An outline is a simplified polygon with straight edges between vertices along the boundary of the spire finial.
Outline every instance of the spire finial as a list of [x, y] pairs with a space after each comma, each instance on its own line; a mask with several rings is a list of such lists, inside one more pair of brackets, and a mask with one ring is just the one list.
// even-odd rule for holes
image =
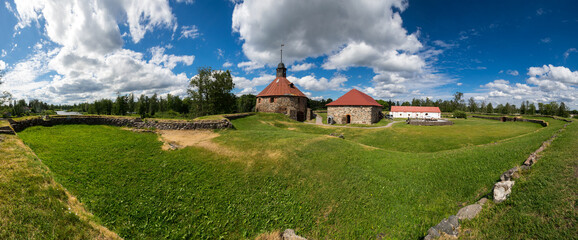
[[281, 63], [283, 63], [282, 58], [282, 53], [283, 49], [282, 49], [284, 45], [285, 44], [281, 44], [281, 51], [280, 49], [281, 53]]

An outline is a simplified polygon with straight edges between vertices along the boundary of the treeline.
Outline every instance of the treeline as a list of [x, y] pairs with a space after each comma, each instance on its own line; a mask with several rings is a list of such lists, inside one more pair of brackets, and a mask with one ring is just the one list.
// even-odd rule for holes
[[[133, 93], [128, 95], [118, 96], [115, 100], [107, 99], [101, 99], [93, 102], [68, 105], [58, 105], [48, 104], [36, 99], [26, 102], [24, 99], [11, 101], [9, 105], [0, 107], [0, 114], [4, 117], [16, 117], [34, 115], [51, 115], [56, 114], [56, 111], [70, 111], [88, 114], [103, 115], [137, 115], [144, 118], [148, 117], [169, 118], [192, 118], [204, 115], [198, 112], [198, 105], [195, 104], [191, 97], [181, 97], [169, 94], [162, 96], [155, 94], [151, 96], [141, 95], [137, 97]], [[250, 112], [254, 111], [256, 96], [251, 94], [238, 96], [233, 95], [232, 104], [227, 111], [223, 111], [219, 113], [227, 113]]]
[[[412, 99], [412, 101], [402, 101], [404, 102], [390, 100], [386, 101], [381, 99], [376, 101], [383, 106], [385, 111], [391, 111], [391, 106], [426, 106], [439, 107], [442, 112], [455, 112], [457, 111], [475, 113], [494, 114], [503, 114], [507, 115], [514, 114], [533, 115], [538, 114], [550, 116], [554, 116], [569, 117], [570, 113], [574, 114], [578, 114], [577, 110], [570, 111], [564, 102], [537, 103], [537, 105], [528, 101], [522, 101], [519, 107], [513, 104], [508, 103], [504, 104], [499, 104], [495, 106], [491, 103], [486, 103], [485, 101], [477, 102], [473, 97], [468, 99], [467, 102], [463, 97], [463, 93], [459, 92], [456, 92], [453, 99], [449, 100], [445, 100], [439, 99], [435, 101], [428, 98], [424, 99]], [[325, 104], [332, 102], [332, 98], [327, 100], [308, 100], [308, 106], [314, 110], [326, 109]]]
[[210, 68], [199, 68], [197, 75], [191, 79], [189, 83], [188, 96], [184, 97], [169, 94], [162, 96], [155, 94], [151, 96], [141, 95], [136, 97], [134, 94], [118, 95], [115, 100], [107, 99], [102, 99], [91, 102], [69, 105], [52, 105], [36, 100], [32, 100], [28, 103], [24, 100], [12, 100], [8, 105], [0, 106], [0, 113], [5, 117], [10, 116], [43, 115], [54, 114], [59, 110], [71, 111], [89, 114], [104, 115], [138, 115], [143, 118], [149, 117], [168, 118], [193, 118], [201, 116], [227, 113], [250, 112], [254, 111], [257, 96], [251, 94], [236, 96], [230, 92], [235, 88], [230, 71], [217, 71]]

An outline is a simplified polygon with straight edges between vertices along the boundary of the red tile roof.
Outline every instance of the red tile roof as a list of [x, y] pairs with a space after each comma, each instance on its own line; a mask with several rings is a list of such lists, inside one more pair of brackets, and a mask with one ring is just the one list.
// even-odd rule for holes
[[306, 97], [296, 86], [284, 77], [277, 77], [274, 81], [269, 84], [266, 88], [257, 95], [257, 97], [272, 96], [295, 96]]
[[325, 105], [328, 106], [378, 106], [382, 107], [382, 105], [376, 102], [373, 98], [366, 94], [356, 89], [353, 89], [348, 92], [336, 100], [328, 104]]
[[392, 106], [390, 112], [420, 112], [437, 113], [441, 113], [439, 107], [430, 107], [410, 106]]

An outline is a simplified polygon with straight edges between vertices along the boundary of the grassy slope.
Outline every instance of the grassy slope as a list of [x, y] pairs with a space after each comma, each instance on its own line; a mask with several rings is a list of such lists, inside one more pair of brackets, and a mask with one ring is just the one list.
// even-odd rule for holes
[[543, 156], [524, 177], [516, 181], [511, 197], [505, 202], [499, 205], [494, 205], [482, 212], [479, 217], [462, 225], [462, 227], [470, 230], [468, 234], [463, 235], [463, 239], [576, 239], [578, 234], [576, 203], [578, 199], [578, 124], [573, 123], [562, 133], [542, 155]]
[[[20, 134], [52, 170], [60, 182], [81, 199], [91, 211], [101, 218], [105, 225], [127, 238], [191, 237], [196, 238], [243, 238], [278, 229], [293, 228], [300, 234], [310, 238], [373, 238], [377, 235], [403, 239], [423, 237], [428, 228], [459, 209], [463, 202], [472, 202], [488, 192], [500, 173], [520, 163], [562, 124], [554, 120], [549, 128], [537, 128], [532, 125], [493, 125], [485, 120], [471, 120], [480, 127], [508, 129], [513, 128], [518, 132], [477, 140], [461, 137], [458, 131], [447, 131], [446, 135], [471, 142], [467, 145], [489, 142], [527, 132], [533, 133], [494, 144], [465, 147], [461, 149], [431, 153], [431, 147], [415, 149], [419, 153], [400, 152], [368, 147], [356, 142], [354, 129], [330, 129], [290, 122], [276, 114], [260, 114], [233, 121], [238, 130], [224, 131], [217, 139], [227, 156], [192, 147], [170, 152], [163, 152], [155, 134], [129, 132], [106, 126], [57, 126], [49, 128], [29, 128]], [[427, 141], [441, 149], [453, 144], [450, 149], [462, 147], [459, 142], [440, 143], [434, 135], [423, 134], [421, 141]], [[345, 131], [346, 140], [326, 136], [326, 132]], [[379, 129], [366, 134], [387, 134]], [[430, 127], [420, 127], [424, 129], [435, 130]]]
[[[0, 239], [113, 239], [115, 234], [108, 232], [104, 229], [99, 229], [93, 221], [88, 218], [88, 214], [77, 210], [83, 208], [76, 202], [69, 198], [63, 188], [53, 180], [48, 169], [36, 158], [30, 149], [23, 144], [16, 136], [0, 135], [0, 160]], [[81, 218], [75, 214], [82, 214]]]

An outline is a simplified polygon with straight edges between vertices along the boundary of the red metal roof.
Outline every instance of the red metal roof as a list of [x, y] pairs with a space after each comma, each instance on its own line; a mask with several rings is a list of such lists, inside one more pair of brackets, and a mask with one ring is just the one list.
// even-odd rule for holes
[[356, 89], [353, 89], [348, 92], [336, 100], [328, 104], [325, 105], [328, 106], [377, 106], [382, 107], [382, 105], [376, 102], [373, 98], [366, 94]]
[[269, 84], [266, 88], [257, 95], [257, 97], [272, 96], [297, 96], [306, 97], [296, 86], [284, 77], [277, 77], [274, 81]]
[[392, 106], [390, 112], [418, 112], [437, 113], [441, 113], [439, 107], [431, 107], [411, 106]]

